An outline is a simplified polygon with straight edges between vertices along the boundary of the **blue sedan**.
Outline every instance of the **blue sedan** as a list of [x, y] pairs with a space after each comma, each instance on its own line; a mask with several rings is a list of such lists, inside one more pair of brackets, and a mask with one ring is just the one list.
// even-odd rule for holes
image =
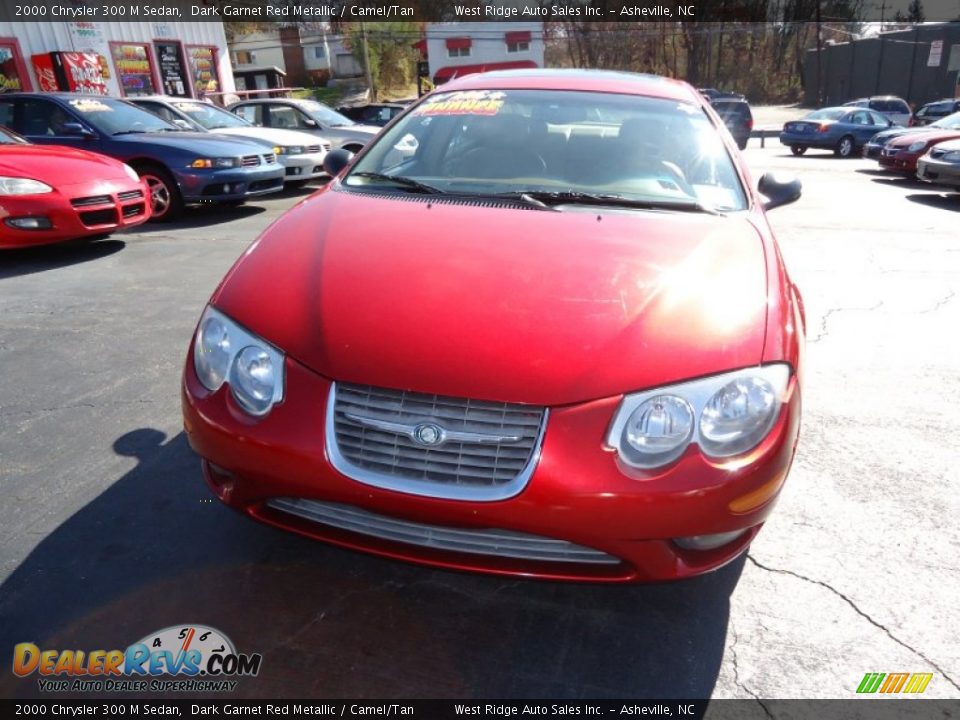
[[0, 96], [0, 125], [7, 125], [35, 143], [70, 146], [104, 154], [127, 163], [145, 180], [150, 188], [153, 219], [163, 221], [178, 218], [186, 203], [213, 202], [239, 203], [256, 196], [283, 190], [284, 169], [270, 150], [261, 144], [242, 139], [183, 131], [152, 114], [124, 101], [106, 97], [61, 93], [7, 93]]
[[810, 147], [832, 150], [836, 156], [843, 158], [853, 157], [875, 134], [893, 126], [892, 122], [882, 115], [865, 108], [832, 107], [818, 110], [810, 113], [800, 120], [786, 123], [780, 136], [781, 143], [790, 147], [794, 155], [803, 155]]

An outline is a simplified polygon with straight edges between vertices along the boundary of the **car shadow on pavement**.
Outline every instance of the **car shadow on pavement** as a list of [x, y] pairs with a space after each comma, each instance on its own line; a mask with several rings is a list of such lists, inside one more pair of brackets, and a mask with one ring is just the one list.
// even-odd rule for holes
[[956, 212], [960, 212], [960, 193], [951, 193], [935, 192], [933, 193], [916, 193], [905, 196], [910, 201], [937, 208]]
[[[170, 625], [206, 624], [226, 633], [240, 652], [264, 655], [260, 675], [242, 679], [231, 697], [398, 698], [707, 698], [713, 690], [722, 660], [729, 616], [729, 599], [743, 569], [743, 558], [710, 575], [683, 582], [633, 586], [597, 585], [506, 579], [433, 570], [338, 549], [255, 523], [217, 503], [203, 484], [197, 460], [182, 433], [169, 440], [158, 430], [140, 428], [116, 440], [114, 452], [137, 459], [137, 465], [43, 539], [0, 587], [0, 648], [9, 653], [15, 643], [34, 642], [42, 649], [121, 649]], [[0, 696], [24, 698], [38, 696], [37, 674], [20, 680], [8, 672], [0, 675]], [[80, 697], [78, 692], [57, 694], [57, 698]]]
[[934, 189], [931, 185], [919, 180], [914, 177], [898, 176], [888, 176], [886, 177], [876, 177], [871, 179], [872, 182], [884, 185], [903, 188], [918, 188]]
[[869, 176], [879, 178], [896, 179], [891, 177], [891, 173], [888, 171], [880, 169], [862, 169], [856, 169], [855, 172]]
[[255, 204], [229, 205], [218, 203], [186, 206], [182, 216], [175, 221], [162, 223], [148, 222], [126, 231], [127, 234], [134, 235], [155, 232], [162, 232], [187, 228], [197, 228], [244, 220], [262, 213], [267, 209], [262, 206]]
[[0, 280], [61, 268], [92, 261], [111, 255], [123, 249], [126, 243], [121, 240], [112, 238], [96, 241], [85, 240], [28, 248], [0, 251]]

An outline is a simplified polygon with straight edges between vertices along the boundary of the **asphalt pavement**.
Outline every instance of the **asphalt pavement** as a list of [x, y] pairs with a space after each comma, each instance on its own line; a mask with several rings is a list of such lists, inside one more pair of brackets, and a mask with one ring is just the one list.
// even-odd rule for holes
[[[805, 299], [808, 335], [803, 427], [797, 460], [775, 512], [746, 557], [715, 573], [686, 582], [614, 587], [501, 579], [432, 570], [341, 550], [258, 525], [212, 501], [182, 431], [178, 381], [189, 337], [211, 291], [253, 238], [310, 189], [232, 209], [194, 208], [177, 225], [150, 225], [96, 244], [0, 254], [0, 654], [27, 640], [48, 648], [121, 648], [157, 629], [200, 622], [223, 630], [240, 650], [265, 656], [259, 677], [243, 679], [232, 697], [509, 698], [852, 697], [866, 672], [932, 672], [925, 696], [960, 698], [960, 650], [954, 625], [960, 586], [960, 473], [960, 375], [960, 232], [960, 196], [877, 174], [873, 163], [812, 152], [799, 159], [769, 140], [763, 150], [754, 139], [745, 155], [756, 179], [766, 170], [794, 172], [806, 188], [799, 203], [769, 213], [788, 266]], [[36, 677], [20, 681], [7, 669], [0, 672], [0, 697], [39, 697]]]

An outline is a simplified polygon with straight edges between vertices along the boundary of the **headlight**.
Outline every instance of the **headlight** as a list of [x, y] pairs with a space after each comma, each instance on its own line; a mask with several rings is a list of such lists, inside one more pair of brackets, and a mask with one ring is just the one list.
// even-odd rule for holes
[[960, 151], [950, 151], [941, 156], [940, 160], [947, 162], [954, 163], [960, 163]]
[[26, 178], [10, 177], [0, 176], [0, 196], [27, 195], [48, 193], [53, 191], [52, 187], [42, 182]]
[[917, 152], [923, 149], [927, 146], [927, 142], [923, 141], [917, 141], [908, 146], [907, 149], [908, 152]]
[[273, 148], [275, 154], [280, 155], [288, 155], [301, 154], [305, 151], [303, 146], [277, 146]]
[[239, 158], [198, 158], [191, 162], [188, 167], [197, 169], [228, 168], [239, 166], [240, 162]]
[[130, 166], [126, 164], [123, 164], [124, 172], [132, 179], [138, 181], [140, 180], [138, 173]]
[[247, 331], [212, 307], [208, 307], [201, 318], [194, 344], [194, 367], [199, 380], [210, 392], [215, 392], [226, 383], [230, 386], [233, 397], [242, 408], [251, 415], [262, 416], [269, 412], [272, 406], [283, 399], [284, 379], [284, 355], [270, 344]]
[[725, 458], [744, 453], [756, 447], [770, 432], [779, 414], [790, 376], [790, 367], [781, 363], [745, 369], [626, 396], [617, 411], [607, 436], [607, 444], [616, 449], [624, 462], [634, 467], [646, 469], [664, 466], [680, 457], [690, 444], [696, 444], [705, 455], [715, 458]]

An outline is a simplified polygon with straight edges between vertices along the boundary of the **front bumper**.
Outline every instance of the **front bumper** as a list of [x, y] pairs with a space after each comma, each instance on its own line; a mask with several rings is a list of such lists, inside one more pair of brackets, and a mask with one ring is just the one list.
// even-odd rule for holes
[[182, 169], [177, 178], [185, 201], [191, 203], [201, 202], [241, 200], [281, 191], [284, 183], [284, 167], [278, 163], [272, 163], [268, 166], [196, 171]]
[[912, 176], [916, 173], [919, 156], [902, 150], [890, 156], [886, 151], [878, 158], [879, 163], [882, 168], [890, 171]]
[[927, 158], [921, 158], [917, 164], [917, 177], [921, 180], [935, 184], [953, 187], [960, 187], [960, 165], [953, 163], [949, 163]]
[[[28, 196], [7, 196], [0, 198], [0, 248], [19, 248], [49, 244], [107, 234], [144, 223], [150, 216], [149, 191], [143, 182], [130, 179], [116, 179], [108, 181], [94, 181], [56, 187], [53, 192]], [[40, 229], [23, 229], [11, 226], [7, 221], [18, 218], [42, 218], [52, 227]]]
[[[384, 556], [447, 568], [553, 579], [622, 582], [684, 578], [717, 569], [743, 553], [770, 512], [792, 462], [799, 430], [800, 392], [794, 375], [781, 414], [766, 440], [748, 454], [721, 464], [707, 459], [692, 446], [682, 458], [664, 470], [645, 473], [621, 470], [615, 451], [603, 449], [603, 439], [621, 397], [616, 397], [551, 409], [539, 461], [526, 487], [514, 497], [494, 502], [474, 502], [417, 496], [370, 486], [343, 475], [331, 466], [324, 438], [324, 422], [331, 381], [287, 358], [285, 400], [259, 421], [242, 412], [226, 386], [211, 394], [196, 380], [190, 348], [182, 386], [184, 425], [190, 444], [203, 459], [204, 474], [211, 489], [226, 504], [258, 520], [323, 541]], [[608, 554], [619, 561], [610, 564], [543, 561], [443, 550], [380, 538], [319, 523], [267, 506], [269, 501], [283, 498], [314, 500], [360, 509], [386, 518], [452, 529], [497, 529], [562, 540]], [[734, 531], [744, 530], [744, 534], [718, 550], [684, 551], [672, 539]]]
[[884, 145], [867, 143], [863, 146], [862, 154], [863, 158], [876, 160], [880, 158]]
[[278, 155], [279, 162], [285, 167], [285, 181], [291, 181], [309, 180], [327, 176], [323, 168], [324, 152], [317, 153], [307, 153], [296, 155]]

